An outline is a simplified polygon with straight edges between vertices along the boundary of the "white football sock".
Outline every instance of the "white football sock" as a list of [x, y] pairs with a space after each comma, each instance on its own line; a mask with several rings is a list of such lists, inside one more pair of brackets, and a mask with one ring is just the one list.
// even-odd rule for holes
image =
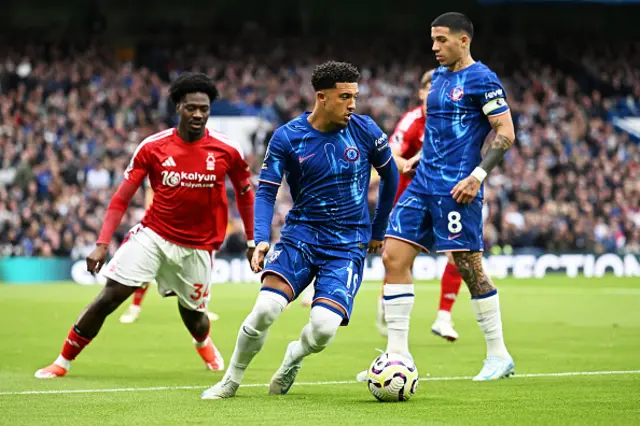
[[503, 336], [499, 298], [497, 291], [496, 293], [488, 297], [478, 298], [472, 298], [471, 304], [480, 328], [484, 332], [487, 345], [487, 356], [494, 356], [504, 358], [510, 358], [510, 355], [505, 346]]
[[71, 366], [71, 362], [72, 361], [68, 360], [61, 355], [60, 354], [54, 362], [54, 364], [59, 366], [63, 368], [67, 371], [69, 371]]
[[266, 339], [267, 333], [269, 328], [277, 318], [288, 303], [287, 299], [282, 295], [269, 291], [260, 291], [257, 299], [252, 311], [242, 324], [239, 331], [235, 348], [225, 377], [229, 377], [234, 383], [241, 383], [245, 370], [255, 356], [261, 349]]
[[332, 340], [340, 326], [343, 320], [342, 316], [320, 305], [312, 308], [310, 314], [310, 321], [302, 330], [299, 340], [295, 341], [290, 354], [292, 363], [297, 363], [310, 354], [319, 352], [326, 348]]
[[452, 320], [451, 312], [442, 310], [439, 310], [437, 314], [437, 319], [441, 321], [449, 322], [449, 324]]
[[414, 301], [414, 284], [392, 284], [386, 283], [383, 290], [385, 316], [388, 326], [388, 337], [387, 352], [392, 353], [397, 353], [403, 355], [409, 355], [408, 340], [410, 317]]

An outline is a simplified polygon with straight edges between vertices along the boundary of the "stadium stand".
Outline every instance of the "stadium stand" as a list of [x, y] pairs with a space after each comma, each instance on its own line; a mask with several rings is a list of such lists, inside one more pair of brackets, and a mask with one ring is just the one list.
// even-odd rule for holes
[[[423, 70], [432, 64], [428, 45], [408, 45], [399, 60], [395, 45], [368, 39], [344, 45], [326, 43], [326, 39], [296, 39], [292, 38], [216, 43], [216, 47], [193, 47], [184, 50], [154, 49], [138, 50], [133, 61], [123, 60], [114, 48], [102, 44], [81, 48], [63, 44], [27, 44], [0, 48], [0, 253], [4, 256], [70, 256], [82, 259], [93, 246], [110, 196], [118, 183], [135, 147], [144, 137], [174, 124], [173, 106], [168, 98], [168, 82], [186, 68], [215, 74], [223, 98], [212, 106], [213, 116], [258, 116], [275, 127], [312, 106], [313, 96], [309, 80], [313, 65], [329, 57], [350, 60], [362, 69], [358, 112], [370, 115], [389, 133], [402, 113], [415, 104], [416, 85]], [[478, 50], [477, 57], [498, 71], [510, 96], [518, 140], [500, 168], [488, 180], [485, 239], [487, 248], [511, 246], [514, 250], [537, 252], [596, 252], [640, 253], [639, 134], [632, 118], [640, 109], [640, 76], [635, 45], [606, 45], [574, 50], [560, 62], [547, 58], [524, 57], [517, 46]], [[242, 227], [229, 191], [232, 218], [222, 254], [239, 254], [243, 249]], [[256, 132], [246, 156], [257, 174], [270, 132]], [[137, 195], [118, 233], [122, 234], [142, 216], [142, 194]], [[274, 223], [277, 231], [291, 202], [282, 190]], [[377, 195], [374, 182], [369, 197]]]

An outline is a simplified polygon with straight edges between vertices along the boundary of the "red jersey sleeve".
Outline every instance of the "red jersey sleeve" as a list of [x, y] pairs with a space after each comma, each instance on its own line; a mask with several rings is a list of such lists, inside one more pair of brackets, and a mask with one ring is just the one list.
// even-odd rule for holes
[[136, 149], [124, 173], [124, 179], [132, 183], [137, 187], [141, 185], [145, 178], [148, 174], [150, 161], [149, 160], [148, 144], [143, 141]]
[[252, 190], [250, 181], [251, 173], [250, 168], [240, 150], [233, 150], [233, 160], [229, 172], [229, 176], [235, 191], [238, 210], [243, 222], [244, 227], [247, 240], [250, 241], [254, 239], [254, 195]]
[[416, 121], [416, 115], [412, 110], [410, 112], [404, 115], [397, 125], [392, 135], [390, 144], [395, 155], [399, 155], [405, 157], [410, 153], [415, 151], [416, 147], [420, 150], [420, 140], [419, 127], [414, 124]]

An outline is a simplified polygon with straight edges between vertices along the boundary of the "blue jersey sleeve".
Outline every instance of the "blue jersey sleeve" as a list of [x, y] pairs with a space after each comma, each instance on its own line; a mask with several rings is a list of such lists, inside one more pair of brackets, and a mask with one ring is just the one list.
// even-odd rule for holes
[[500, 81], [494, 72], [490, 72], [485, 74], [482, 87], [480, 89], [480, 103], [484, 114], [489, 117], [500, 115], [510, 110], [506, 100], [506, 92]]
[[370, 163], [376, 168], [383, 168], [392, 158], [392, 153], [388, 143], [389, 141], [388, 137], [370, 117], [367, 117], [367, 129], [372, 139], [371, 144]]
[[286, 161], [286, 152], [284, 148], [280, 133], [276, 131], [269, 142], [258, 181], [280, 186], [282, 182]]

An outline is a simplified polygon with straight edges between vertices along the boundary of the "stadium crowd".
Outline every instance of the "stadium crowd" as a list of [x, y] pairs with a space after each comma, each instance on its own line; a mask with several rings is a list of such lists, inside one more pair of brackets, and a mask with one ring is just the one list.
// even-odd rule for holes
[[[309, 83], [312, 66], [327, 58], [346, 59], [361, 67], [359, 113], [371, 115], [389, 135], [403, 112], [415, 104], [419, 76], [433, 60], [428, 46], [414, 45], [399, 55], [395, 46], [368, 41], [349, 43], [347, 56], [340, 44], [328, 45], [307, 40], [267, 40], [253, 38], [253, 43], [216, 43], [216, 49], [192, 48], [176, 51], [150, 49], [137, 52], [137, 61], [124, 61], [113, 48], [97, 46], [80, 49], [62, 45], [28, 45], [0, 50], [0, 255], [84, 257], [94, 245], [107, 204], [137, 144], [147, 136], [175, 124], [174, 107], [168, 97], [168, 81], [187, 68], [215, 75], [223, 98], [214, 105], [213, 112], [261, 116], [275, 127], [313, 106], [313, 92]], [[484, 55], [480, 49], [476, 56], [496, 70], [507, 88], [517, 132], [517, 141], [503, 163], [488, 179], [485, 240], [487, 248], [504, 246], [541, 251], [640, 252], [639, 142], [613, 127], [610, 119], [622, 109], [632, 115], [640, 110], [640, 75], [630, 64], [621, 62], [618, 73], [604, 74], [596, 52], [587, 52], [575, 60], [582, 65], [582, 72], [570, 73], [545, 60], [523, 59], [507, 46]], [[242, 228], [230, 190], [230, 220], [228, 237], [222, 251], [228, 254], [241, 253], [244, 244]], [[121, 236], [143, 216], [143, 198], [141, 192], [133, 201], [120, 230]], [[253, 151], [245, 154], [257, 174], [269, 134], [255, 137]], [[277, 232], [292, 202], [284, 189], [280, 191], [274, 226]], [[369, 194], [373, 207], [377, 193], [374, 182]]]

